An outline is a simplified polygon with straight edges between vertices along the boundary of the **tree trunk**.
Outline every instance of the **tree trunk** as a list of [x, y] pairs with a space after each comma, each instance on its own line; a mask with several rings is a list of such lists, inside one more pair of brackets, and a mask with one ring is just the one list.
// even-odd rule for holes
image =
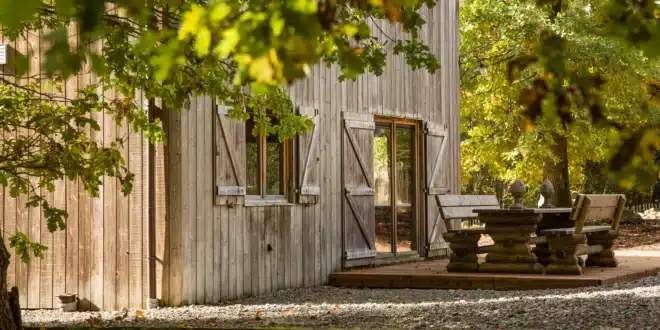
[[554, 143], [551, 148], [553, 154], [559, 158], [558, 162], [555, 164], [551, 159], [547, 159], [544, 164], [544, 176], [553, 184], [555, 192], [554, 201], [554, 205], [558, 207], [572, 207], [568, 163], [568, 147], [567, 138], [553, 131], [552, 135]]
[[21, 316], [20, 312], [18, 296], [18, 289], [14, 286], [10, 292], [7, 291], [7, 270], [10, 260], [9, 261], [10, 256], [1, 236], [0, 239], [0, 329], [7, 330], [22, 330]]

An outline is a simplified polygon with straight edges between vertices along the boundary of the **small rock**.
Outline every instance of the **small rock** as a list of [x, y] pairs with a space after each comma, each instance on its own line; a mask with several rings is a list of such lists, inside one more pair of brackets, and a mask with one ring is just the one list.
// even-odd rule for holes
[[621, 219], [621, 223], [626, 224], [639, 224], [643, 222], [643, 221], [646, 217], [643, 216], [633, 211], [626, 209], [624, 209]]

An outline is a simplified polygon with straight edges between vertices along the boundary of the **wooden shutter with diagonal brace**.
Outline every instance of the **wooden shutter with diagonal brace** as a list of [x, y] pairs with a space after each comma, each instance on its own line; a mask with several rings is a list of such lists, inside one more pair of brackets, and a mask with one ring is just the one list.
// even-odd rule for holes
[[312, 118], [313, 122], [313, 126], [312, 131], [298, 136], [299, 173], [298, 190], [298, 202], [302, 204], [309, 204], [318, 203], [320, 195], [320, 152], [319, 121], [320, 117], [317, 109], [304, 107], [299, 107], [298, 111], [300, 115], [306, 115]]
[[245, 152], [246, 148], [245, 143], [245, 122], [233, 119], [228, 116], [228, 108], [221, 105], [216, 105], [216, 123], [214, 132], [215, 150], [215, 172], [216, 194], [215, 200], [217, 205], [222, 205], [243, 204], [246, 191], [245, 164]]
[[364, 265], [370, 263], [376, 255], [375, 240], [375, 221], [374, 170], [373, 166], [374, 152], [373, 148], [375, 123], [372, 115], [368, 114], [351, 113], [343, 112], [342, 154], [342, 179], [344, 191], [343, 215], [344, 227], [344, 267], [350, 267]]
[[427, 213], [426, 217], [427, 221], [426, 231], [427, 243], [426, 247], [427, 257], [440, 255], [447, 252], [448, 245], [444, 240], [442, 235], [447, 229], [441, 215], [439, 201], [437, 196], [449, 193], [447, 186], [447, 173], [445, 165], [447, 164], [445, 157], [448, 139], [447, 141], [448, 133], [446, 127], [430, 122], [426, 122], [425, 133], [425, 158], [424, 162], [426, 171], [425, 175], [426, 179], [424, 192], [426, 197]]

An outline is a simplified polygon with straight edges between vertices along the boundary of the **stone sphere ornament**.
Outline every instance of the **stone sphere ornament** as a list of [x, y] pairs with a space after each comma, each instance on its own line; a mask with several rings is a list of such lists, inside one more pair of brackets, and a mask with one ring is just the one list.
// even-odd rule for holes
[[522, 201], [526, 188], [524, 184], [520, 179], [516, 179], [510, 187], [509, 191], [513, 197], [514, 199], [514, 205], [510, 208], [513, 209], [523, 209], [525, 208], [523, 204], [522, 205]]
[[540, 188], [540, 193], [542, 197], [543, 195], [544, 200], [542, 205], [541, 208], [553, 208], [552, 200], [554, 195], [554, 188], [551, 182], [547, 179], [546, 178]]

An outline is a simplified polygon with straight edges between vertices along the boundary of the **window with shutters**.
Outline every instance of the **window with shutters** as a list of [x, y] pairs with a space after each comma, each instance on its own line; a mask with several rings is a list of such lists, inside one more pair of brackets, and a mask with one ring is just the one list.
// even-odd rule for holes
[[[289, 190], [290, 184], [292, 159], [291, 154], [291, 145], [290, 141], [280, 142], [278, 136], [274, 134], [268, 134], [259, 130], [253, 117], [246, 122], [245, 132], [246, 150], [246, 197], [248, 201], [279, 201], [283, 202], [289, 200]], [[279, 121], [273, 116], [269, 115], [270, 125], [277, 125]]]

